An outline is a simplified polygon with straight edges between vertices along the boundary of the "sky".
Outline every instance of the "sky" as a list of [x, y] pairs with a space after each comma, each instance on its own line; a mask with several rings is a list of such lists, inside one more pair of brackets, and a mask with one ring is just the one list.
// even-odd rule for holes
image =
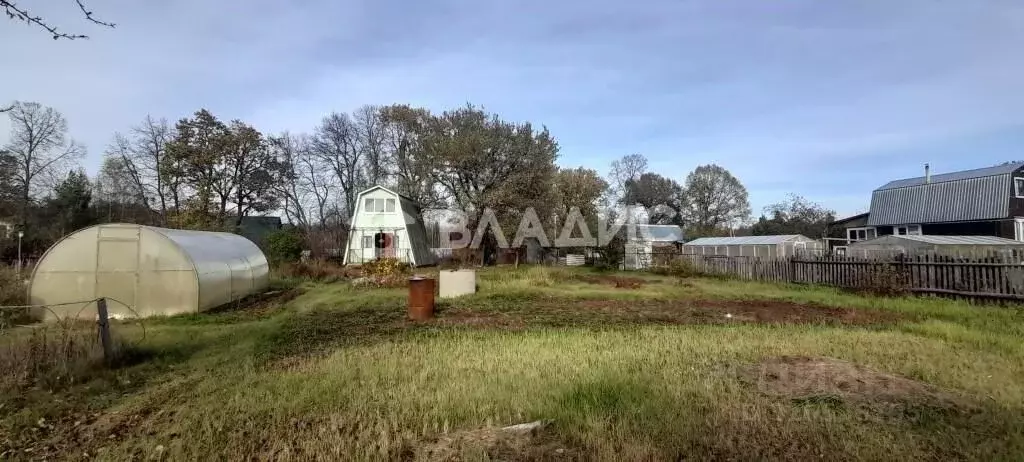
[[[21, 3], [66, 32], [89, 34], [90, 40], [55, 41], [42, 30], [8, 20], [0, 21], [0, 100], [35, 101], [60, 110], [69, 121], [70, 135], [88, 148], [85, 169], [94, 174], [115, 131], [126, 131], [148, 115], [173, 121], [206, 107], [223, 120], [242, 119], [266, 133], [310, 131], [324, 115], [369, 104], [405, 103], [440, 111], [472, 102], [506, 119], [546, 125], [560, 143], [560, 166], [585, 166], [606, 173], [612, 160], [633, 152], [647, 156], [652, 171], [682, 182], [695, 166], [714, 162], [730, 170], [748, 189], [754, 213], [794, 192], [835, 210], [842, 216], [867, 211], [872, 190], [890, 180], [922, 175], [925, 162], [937, 173], [987, 166], [1024, 157], [1024, 2], [1013, 0], [779, 0], [521, 1], [507, 2], [443, 0], [391, 1], [170, 0], [162, 2], [87, 0], [97, 18], [118, 24], [113, 30], [86, 23], [72, 0]], [[6, 141], [8, 129], [0, 120], [0, 144]]]

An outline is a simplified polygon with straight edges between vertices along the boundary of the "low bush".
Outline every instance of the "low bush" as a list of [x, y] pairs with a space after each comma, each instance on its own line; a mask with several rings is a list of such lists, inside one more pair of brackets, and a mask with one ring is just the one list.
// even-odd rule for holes
[[675, 277], [686, 278], [698, 276], [699, 274], [694, 264], [686, 259], [678, 258], [672, 260], [665, 265], [653, 267], [650, 271], [655, 274]]
[[361, 273], [360, 269], [353, 267], [346, 267], [324, 260], [310, 260], [312, 261], [294, 262], [288, 262], [279, 264], [275, 270], [276, 276], [283, 279], [299, 279], [317, 282], [333, 282], [360, 277]]
[[12, 325], [25, 323], [31, 320], [28, 308], [3, 308], [5, 307], [26, 305], [27, 293], [23, 278], [19, 276], [17, 272], [14, 268], [0, 264], [0, 330]]
[[394, 287], [404, 285], [408, 277], [411, 273], [411, 268], [409, 264], [403, 262], [396, 258], [389, 257], [367, 262], [362, 265], [362, 274], [377, 286], [388, 287]]
[[865, 273], [864, 279], [861, 283], [860, 287], [864, 291], [874, 295], [885, 296], [896, 296], [906, 294], [910, 287], [910, 282], [909, 271], [904, 267], [899, 267], [898, 265], [886, 263], [874, 265]]
[[[89, 380], [105, 368], [103, 351], [95, 322], [69, 320], [37, 324], [29, 327], [12, 328], [0, 336], [0, 370], [5, 371], [0, 378], [0, 393], [15, 393], [30, 387], [54, 389]], [[122, 353], [126, 347], [115, 334], [112, 338], [114, 353]]]
[[295, 228], [289, 228], [276, 231], [266, 236], [265, 241], [266, 253], [271, 262], [276, 264], [280, 264], [297, 261], [300, 257], [304, 246], [304, 240], [300, 231]]

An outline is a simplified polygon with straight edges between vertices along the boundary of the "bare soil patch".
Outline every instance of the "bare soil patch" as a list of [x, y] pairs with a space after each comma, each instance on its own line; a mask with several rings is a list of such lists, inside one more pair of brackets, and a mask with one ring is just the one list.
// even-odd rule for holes
[[498, 428], [489, 427], [480, 429], [455, 432], [443, 435], [432, 441], [426, 442], [416, 449], [413, 460], [424, 462], [438, 462], [459, 461], [474, 458], [481, 460], [522, 461], [550, 461], [583, 460], [580, 452], [561, 442], [543, 430], [530, 433], [511, 433]]
[[304, 292], [299, 288], [287, 288], [289, 289], [267, 291], [263, 293], [251, 295], [236, 302], [222, 305], [205, 312], [209, 314], [220, 313], [236, 313], [259, 317], [281, 308], [286, 303], [296, 298]]
[[934, 386], [904, 377], [874, 370], [865, 366], [832, 358], [797, 356], [782, 356], [749, 366], [741, 372], [741, 377], [747, 382], [755, 385], [764, 394], [790, 399], [796, 404], [823, 404], [833, 407], [843, 407], [849, 404], [860, 410], [887, 417], [918, 417], [920, 413], [939, 414], [967, 414], [977, 411], [976, 407], [962, 397]]
[[593, 284], [608, 285], [618, 288], [631, 289], [638, 289], [644, 286], [647, 281], [639, 278], [631, 277], [608, 275], [580, 275], [575, 278], [582, 282]]
[[831, 307], [819, 305], [799, 304], [784, 301], [716, 300], [656, 300], [636, 301], [594, 300], [579, 303], [584, 310], [622, 317], [634, 317], [640, 320], [660, 320], [665, 322], [685, 324], [724, 324], [740, 322], [799, 324], [828, 324], [861, 325], [892, 322], [902, 318], [899, 314], [890, 312]]

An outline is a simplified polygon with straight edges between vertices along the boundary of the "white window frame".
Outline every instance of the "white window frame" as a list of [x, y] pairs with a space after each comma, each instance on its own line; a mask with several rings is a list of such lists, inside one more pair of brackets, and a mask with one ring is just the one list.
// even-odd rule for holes
[[1014, 189], [1015, 197], [1020, 198], [1024, 198], [1024, 178], [1020, 177], [1014, 177], [1013, 181], [1014, 183]]
[[371, 235], [363, 235], [362, 238], [362, 249], [373, 249], [374, 247], [374, 243], [373, 236]]
[[908, 224], [894, 227], [894, 234], [899, 235], [923, 235], [921, 225], [917, 224]]
[[1024, 241], [1024, 217], [1018, 217], [1014, 219], [1015, 240], [1020, 241]]
[[[873, 227], [856, 227], [854, 228], [847, 228], [847, 240], [850, 242], [856, 242], [873, 239], [877, 237], [877, 228]], [[863, 232], [864, 236], [863, 238], [859, 238], [859, 232]]]
[[397, 209], [397, 203], [396, 199], [390, 198], [365, 198], [363, 201], [364, 212], [372, 214], [395, 213]]

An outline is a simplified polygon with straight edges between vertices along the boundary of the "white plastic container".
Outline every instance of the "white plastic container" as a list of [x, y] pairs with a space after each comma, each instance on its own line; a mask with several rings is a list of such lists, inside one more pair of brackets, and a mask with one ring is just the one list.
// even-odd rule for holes
[[476, 270], [464, 269], [462, 270], [443, 270], [439, 272], [439, 298], [451, 298], [476, 293]]

